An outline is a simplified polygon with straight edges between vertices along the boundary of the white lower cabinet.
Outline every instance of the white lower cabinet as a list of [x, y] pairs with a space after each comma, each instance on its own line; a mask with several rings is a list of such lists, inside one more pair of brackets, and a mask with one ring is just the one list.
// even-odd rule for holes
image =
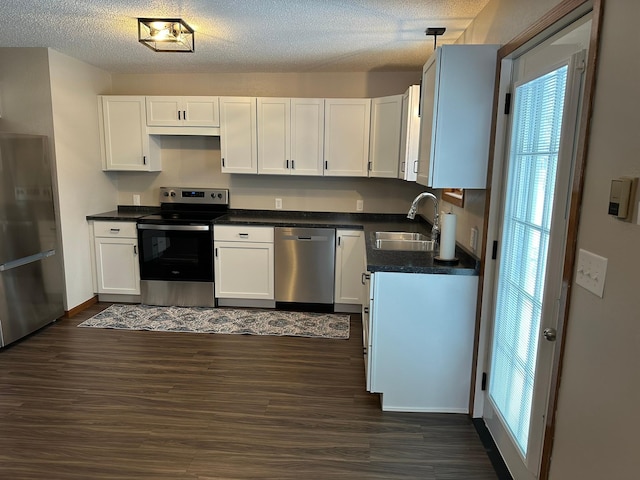
[[[362, 305], [366, 293], [362, 281], [362, 275], [366, 268], [365, 259], [365, 249], [364, 232], [361, 230], [343, 230], [339, 229], [336, 231], [335, 284], [334, 301], [336, 305], [340, 304], [355, 305]], [[354, 311], [360, 311], [359, 307]]]
[[140, 295], [140, 276], [137, 247], [138, 249], [136, 226], [135, 222], [94, 222], [94, 242], [95, 264], [97, 293], [103, 294]]
[[462, 275], [422, 274], [387, 272], [376, 272], [371, 277], [370, 300], [367, 361], [367, 390], [381, 394], [382, 409], [390, 411], [468, 413], [478, 277]]
[[273, 227], [251, 227], [224, 225], [215, 225], [214, 230], [214, 257], [215, 297], [219, 299], [237, 299], [274, 300], [274, 258]]

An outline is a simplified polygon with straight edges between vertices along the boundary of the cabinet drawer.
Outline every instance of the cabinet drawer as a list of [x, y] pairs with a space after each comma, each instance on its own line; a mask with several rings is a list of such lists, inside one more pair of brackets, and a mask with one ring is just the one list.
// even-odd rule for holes
[[94, 237], [110, 237], [133, 238], [137, 238], [136, 223], [134, 222], [116, 222], [94, 221]]
[[214, 241], [230, 241], [253, 242], [258, 242], [273, 243], [274, 237], [274, 231], [273, 227], [252, 227], [232, 225], [216, 225], [214, 228]]

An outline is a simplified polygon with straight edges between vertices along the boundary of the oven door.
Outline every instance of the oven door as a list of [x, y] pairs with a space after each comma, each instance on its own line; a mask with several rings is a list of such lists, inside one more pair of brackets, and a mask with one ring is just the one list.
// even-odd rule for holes
[[138, 224], [138, 237], [140, 270], [141, 280], [204, 282], [213, 282], [213, 231], [211, 225], [172, 225]]

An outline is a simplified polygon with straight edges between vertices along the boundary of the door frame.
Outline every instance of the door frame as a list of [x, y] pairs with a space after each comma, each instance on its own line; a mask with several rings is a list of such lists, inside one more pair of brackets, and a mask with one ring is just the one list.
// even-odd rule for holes
[[571, 189], [565, 257], [563, 261], [562, 290], [559, 305], [557, 332], [559, 341], [555, 342], [555, 353], [552, 368], [549, 400], [545, 419], [544, 436], [539, 479], [548, 480], [556, 419], [555, 415], [561, 378], [570, 304], [570, 296], [576, 257], [576, 248], [590, 130], [590, 119], [592, 114], [598, 59], [598, 51], [605, 0], [564, 0], [526, 30], [499, 49], [498, 53], [487, 179], [487, 184], [479, 280], [474, 353], [476, 360], [472, 374], [469, 411], [475, 416], [481, 416], [482, 403], [479, 399], [486, 381], [483, 371], [488, 363], [489, 345], [491, 341], [488, 324], [491, 313], [491, 289], [483, 286], [493, 284], [494, 265], [492, 261], [493, 241], [488, 246], [489, 232], [494, 232], [500, 209], [492, 208], [492, 202], [499, 202], [492, 189], [494, 167], [498, 173], [502, 166], [507, 121], [503, 112], [504, 92], [500, 89], [506, 74], [501, 65], [531, 48], [587, 13], [592, 11], [592, 21], [586, 67], [582, 109], [580, 113], [577, 136], [573, 183]]

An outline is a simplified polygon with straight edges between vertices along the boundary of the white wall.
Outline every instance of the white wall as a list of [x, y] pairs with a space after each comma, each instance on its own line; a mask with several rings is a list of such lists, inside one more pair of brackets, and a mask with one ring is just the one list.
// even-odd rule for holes
[[114, 176], [101, 172], [100, 144], [98, 126], [97, 95], [108, 92], [111, 86], [110, 75], [106, 72], [50, 49], [49, 62], [52, 114], [56, 157], [56, 170], [66, 288], [65, 309], [70, 309], [93, 297], [89, 233], [86, 215], [115, 209], [117, 204], [117, 187]]
[[[637, 478], [640, 465], [638, 457], [640, 420], [636, 407], [640, 404], [640, 372], [637, 353], [640, 346], [640, 296], [638, 292], [640, 265], [640, 226], [617, 221], [607, 215], [610, 179], [620, 176], [640, 176], [640, 136], [640, 120], [637, 101], [640, 82], [640, 63], [637, 56], [636, 20], [640, 15], [640, 3], [627, 0], [607, 0], [605, 7], [600, 49], [600, 63], [596, 83], [595, 99], [577, 246], [609, 258], [604, 297], [600, 299], [575, 284], [571, 288], [571, 309], [568, 321], [563, 373], [561, 381], [550, 476], [552, 480], [576, 479], [588, 480]], [[554, 0], [531, 2], [527, 0], [491, 0], [465, 34], [464, 41], [468, 43], [505, 43], [517, 35], [559, 2]]]
[[[407, 213], [412, 199], [424, 188], [412, 183], [391, 179], [301, 177], [263, 175], [236, 175], [222, 174], [220, 167], [220, 138], [176, 137], [162, 137], [162, 172], [153, 174], [124, 172], [118, 174], [119, 204], [133, 204], [133, 194], [140, 194], [142, 205], [155, 205], [159, 204], [159, 186], [229, 187], [231, 191], [231, 204], [232, 208], [257, 209], [273, 209], [276, 197], [283, 199], [283, 210], [356, 212], [356, 200], [364, 200], [364, 212]], [[113, 74], [113, 94], [172, 95], [224, 95], [340, 98], [345, 97], [362, 98], [404, 93], [408, 86], [420, 82], [420, 71], [395, 73], [383, 72], [361, 73], [206, 74], [131, 75]]]

